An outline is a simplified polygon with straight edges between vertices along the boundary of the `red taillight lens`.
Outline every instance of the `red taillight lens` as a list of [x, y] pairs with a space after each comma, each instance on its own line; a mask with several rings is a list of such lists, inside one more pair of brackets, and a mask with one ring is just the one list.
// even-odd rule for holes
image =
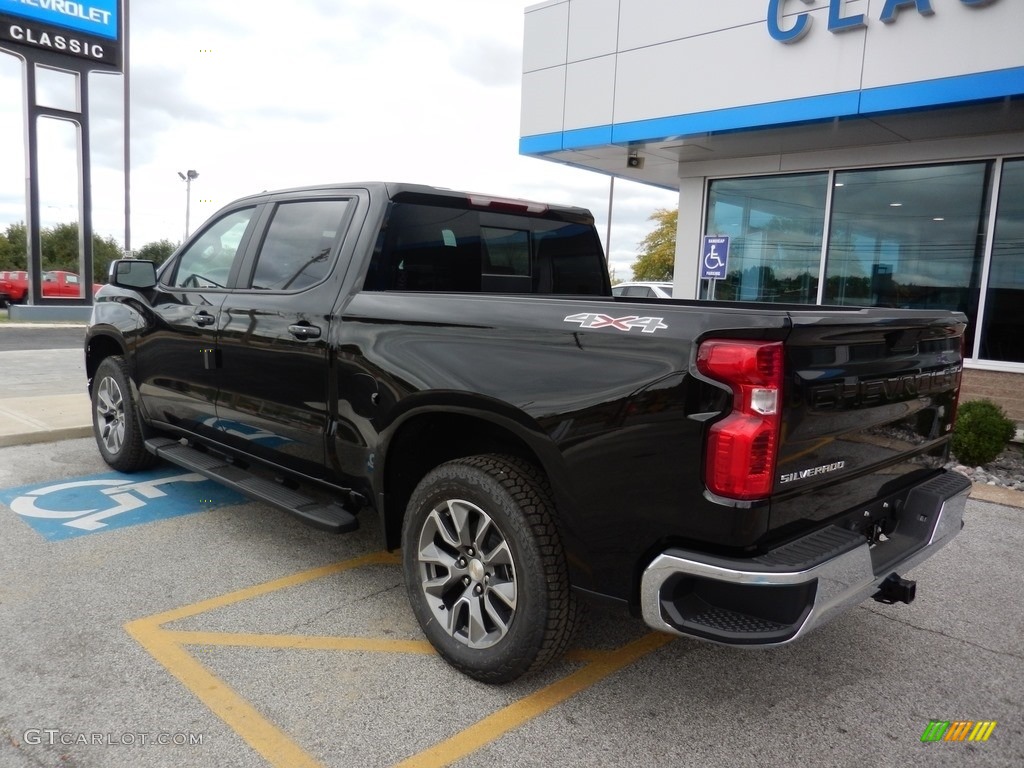
[[779, 437], [781, 394], [783, 378], [783, 347], [781, 342], [710, 340], [700, 344], [697, 357], [697, 369], [706, 376], [729, 385], [734, 394], [732, 414], [712, 426], [709, 433], [705, 464], [705, 482], [712, 493], [733, 499], [750, 500], [768, 496], [772, 490]]

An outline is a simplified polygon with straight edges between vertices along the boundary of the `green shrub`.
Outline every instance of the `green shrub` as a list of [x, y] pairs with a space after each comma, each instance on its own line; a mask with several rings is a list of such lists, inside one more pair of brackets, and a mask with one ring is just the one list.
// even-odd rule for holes
[[1015, 425], [998, 405], [989, 400], [981, 399], [960, 404], [951, 443], [952, 452], [961, 463], [970, 466], [981, 466], [994, 460], [1004, 449], [1015, 434]]

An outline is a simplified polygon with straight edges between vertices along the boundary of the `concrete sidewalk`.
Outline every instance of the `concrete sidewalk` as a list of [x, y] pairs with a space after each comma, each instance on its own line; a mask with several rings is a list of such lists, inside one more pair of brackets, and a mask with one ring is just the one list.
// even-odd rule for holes
[[91, 406], [88, 393], [82, 348], [59, 349], [0, 351], [0, 447], [47, 442], [90, 436], [92, 432], [91, 423]]

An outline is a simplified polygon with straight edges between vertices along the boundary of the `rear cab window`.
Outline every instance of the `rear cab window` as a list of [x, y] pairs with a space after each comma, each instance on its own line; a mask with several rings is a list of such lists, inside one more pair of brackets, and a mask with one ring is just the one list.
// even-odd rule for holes
[[483, 210], [455, 199], [448, 203], [392, 202], [364, 286], [364, 290], [610, 296], [610, 289], [602, 249], [592, 224], [554, 216], [530, 215], [494, 210]]

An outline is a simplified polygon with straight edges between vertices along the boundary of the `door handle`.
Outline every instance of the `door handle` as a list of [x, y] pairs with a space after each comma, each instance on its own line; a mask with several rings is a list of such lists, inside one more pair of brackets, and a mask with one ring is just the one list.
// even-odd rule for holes
[[216, 319], [214, 316], [204, 311], [200, 311], [192, 315], [191, 320], [200, 326], [207, 326], [215, 323]]
[[289, 332], [298, 339], [306, 340], [307, 339], [318, 339], [321, 335], [321, 329], [316, 326], [301, 324], [293, 324], [288, 327]]

